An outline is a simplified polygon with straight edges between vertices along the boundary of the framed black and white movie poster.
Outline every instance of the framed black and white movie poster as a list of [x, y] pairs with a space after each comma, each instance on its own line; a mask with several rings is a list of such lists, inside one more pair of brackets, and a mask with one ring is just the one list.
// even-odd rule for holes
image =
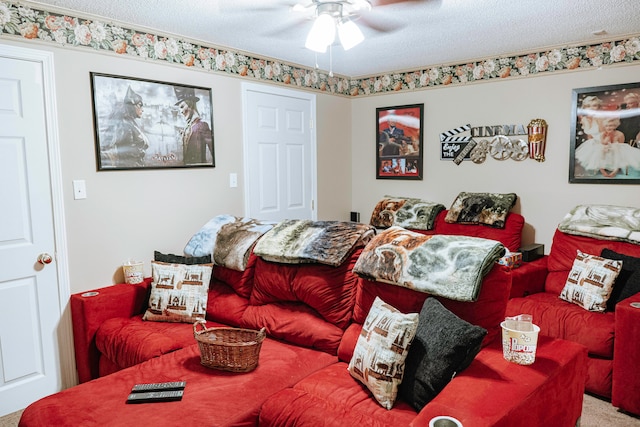
[[376, 150], [376, 179], [394, 179], [421, 180], [423, 176], [423, 104], [376, 108], [376, 135], [377, 139]]
[[212, 98], [212, 89], [185, 85], [96, 73], [91, 73], [92, 99], [97, 167], [98, 171], [113, 170], [207, 167], [215, 167]]
[[627, 84], [575, 89], [573, 91], [572, 103], [569, 183], [640, 184], [640, 83]]

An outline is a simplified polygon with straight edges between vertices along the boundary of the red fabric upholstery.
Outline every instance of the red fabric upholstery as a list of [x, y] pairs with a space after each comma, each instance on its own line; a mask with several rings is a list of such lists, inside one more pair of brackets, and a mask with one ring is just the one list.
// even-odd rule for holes
[[150, 279], [146, 279], [143, 283], [136, 285], [121, 284], [103, 288], [96, 289], [97, 295], [86, 296], [87, 293], [76, 294], [72, 295], [70, 301], [74, 339], [75, 357], [79, 380], [82, 383], [98, 377], [98, 361], [100, 356], [95, 343], [95, 333], [105, 320], [116, 317], [128, 318], [143, 313], [146, 308]]
[[578, 250], [588, 254], [599, 256], [603, 248], [608, 248], [616, 252], [636, 257], [640, 257], [640, 245], [623, 242], [600, 240], [593, 238], [566, 234], [556, 229], [548, 261], [549, 276], [546, 283], [545, 291], [559, 295], [563, 288], [576, 256]]
[[[540, 326], [541, 334], [577, 342], [587, 347], [589, 356], [586, 390], [603, 397], [612, 399], [612, 403], [630, 412], [640, 414], [640, 382], [640, 374], [636, 374], [637, 369], [631, 367], [640, 359], [640, 344], [637, 338], [639, 334], [637, 325], [640, 320], [640, 312], [630, 320], [626, 317], [631, 307], [624, 303], [635, 298], [640, 299], [640, 294], [621, 302], [621, 313], [613, 312], [596, 313], [587, 311], [577, 305], [559, 299], [559, 295], [563, 289], [574, 262], [578, 250], [588, 254], [599, 255], [605, 247], [617, 252], [637, 257], [640, 257], [640, 245], [616, 241], [602, 240], [590, 237], [572, 235], [556, 230], [550, 252], [547, 258], [548, 273], [542, 290], [522, 298], [513, 298], [509, 301], [506, 314], [510, 316], [526, 313], [532, 315], [534, 323]], [[616, 383], [619, 387], [615, 399], [613, 393]]]
[[206, 314], [207, 319], [227, 325], [239, 327], [242, 323], [242, 317], [245, 310], [249, 304], [248, 298], [243, 297], [236, 293], [232, 287], [218, 280], [213, 279], [210, 288], [208, 295]]
[[249, 305], [245, 311], [242, 319], [244, 327], [257, 329], [266, 326], [268, 335], [296, 344], [318, 349], [335, 355], [344, 329], [351, 319], [353, 308], [357, 278], [351, 271], [361, 251], [357, 250], [339, 268], [317, 264], [280, 264], [257, 259], [255, 271], [255, 281]]
[[[256, 426], [262, 402], [276, 392], [294, 384], [311, 373], [336, 362], [336, 358], [325, 353], [280, 342], [267, 338], [262, 345], [258, 367], [252, 372], [239, 374], [210, 369], [200, 365], [200, 356], [197, 344], [78, 386], [63, 391], [38, 401], [26, 408], [20, 421], [20, 426], [122, 426], [179, 425], [186, 424], [196, 426]], [[187, 382], [182, 401], [157, 404], [143, 404], [131, 405], [124, 403], [134, 384], [149, 383], [181, 380]]]
[[325, 320], [343, 329], [347, 326], [351, 318], [355, 287], [356, 277], [351, 271], [361, 252], [361, 248], [355, 252], [339, 268], [320, 264], [301, 264], [285, 265], [258, 259], [255, 269], [256, 273], [254, 285], [250, 300], [251, 305], [258, 306], [276, 302], [301, 302], [313, 309]]
[[[443, 298], [438, 298], [444, 306], [466, 321], [487, 329], [488, 333], [483, 343], [485, 344], [491, 341], [501, 333], [500, 324], [504, 319], [504, 315], [511, 288], [511, 273], [506, 267], [496, 264], [483, 280], [479, 296], [477, 302], [464, 302], [454, 301]], [[405, 313], [414, 312], [419, 313], [425, 298], [429, 295], [397, 286], [372, 281], [360, 278], [359, 282], [354, 310], [354, 321], [363, 324], [376, 296]]]
[[447, 223], [445, 220], [448, 210], [443, 210], [435, 217], [433, 230], [412, 230], [424, 234], [434, 234], [455, 235], [472, 236], [500, 241], [509, 251], [516, 252], [521, 246], [522, 231], [525, 221], [522, 215], [512, 212], [507, 215], [504, 228], [496, 228], [480, 224], [467, 224]]
[[430, 419], [438, 415], [448, 415], [459, 419], [465, 427], [484, 426], [544, 425], [573, 426], [581, 415], [584, 382], [586, 375], [586, 350], [576, 343], [540, 337], [535, 365], [521, 366], [510, 363], [503, 358], [501, 345], [498, 341], [483, 349], [469, 367], [454, 378], [437, 397], [419, 413], [400, 399], [391, 411], [386, 410], [376, 403], [365, 388], [348, 374], [346, 361], [331, 365], [305, 378], [290, 389], [284, 390], [271, 397], [264, 403], [260, 415], [261, 426], [316, 425], [320, 419], [325, 426], [361, 425], [366, 426], [401, 425], [428, 426]]
[[529, 262], [523, 262], [521, 266], [513, 269], [512, 272], [512, 286], [510, 296], [510, 298], [521, 297], [535, 293], [544, 291], [544, 285], [548, 272], [547, 264], [548, 256], [543, 256], [542, 258]]
[[540, 326], [540, 333], [549, 336], [577, 342], [587, 347], [590, 355], [612, 359], [613, 351], [615, 316], [613, 312], [590, 312], [575, 304], [571, 304], [550, 293], [542, 292], [523, 298], [517, 298], [510, 301], [507, 310], [507, 317], [525, 313], [533, 315], [534, 323]]
[[482, 350], [468, 368], [456, 376], [439, 395], [422, 410], [410, 426], [426, 426], [431, 418], [440, 415], [450, 415], [460, 420], [465, 427], [489, 426], [498, 427], [527, 426], [574, 426], [581, 414], [586, 370], [586, 349], [578, 344], [561, 340], [553, 340], [540, 335], [538, 343], [535, 363], [530, 366], [519, 366], [504, 360], [500, 343], [495, 344]]
[[[100, 369], [100, 376], [113, 372], [113, 366], [122, 369], [141, 363], [154, 357], [180, 349], [196, 342], [194, 336], [192, 324], [184, 323], [155, 322], [143, 321], [142, 315], [129, 318], [118, 317], [106, 320], [96, 331], [96, 347], [102, 355], [101, 364], [104, 357], [113, 363], [106, 365], [109, 369]], [[220, 326], [220, 324], [209, 323], [207, 327]]]
[[212, 277], [232, 287], [238, 295], [245, 298], [249, 298], [252, 290], [256, 260], [258, 259], [252, 252], [249, 257], [245, 271], [238, 271], [216, 265], [214, 267]]
[[612, 391], [612, 404], [626, 411], [640, 415], [640, 369], [638, 369], [638, 361], [640, 361], [640, 308], [632, 307], [631, 303], [640, 303], [640, 294], [637, 294], [618, 303], [615, 312], [615, 332]]

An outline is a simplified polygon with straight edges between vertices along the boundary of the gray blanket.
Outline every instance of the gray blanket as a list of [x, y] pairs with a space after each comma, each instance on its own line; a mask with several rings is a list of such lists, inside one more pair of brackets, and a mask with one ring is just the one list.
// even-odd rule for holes
[[327, 221], [293, 220], [285, 220], [279, 223], [259, 240], [254, 249], [255, 254], [269, 261], [284, 263], [319, 263], [334, 266], [340, 266], [355, 248], [365, 245], [375, 233], [375, 229], [368, 225], [351, 222]]
[[605, 240], [613, 240], [624, 241], [636, 244], [640, 244], [640, 209], [631, 207], [627, 207], [606, 205], [579, 205], [566, 215], [558, 226], [558, 229], [564, 233], [585, 236]]
[[505, 252], [504, 246], [497, 241], [473, 237], [440, 235], [427, 236], [398, 227], [392, 227], [381, 232], [368, 243], [354, 267], [354, 272], [369, 279], [389, 283], [457, 301], [477, 301], [484, 276], [490, 271], [494, 264]]

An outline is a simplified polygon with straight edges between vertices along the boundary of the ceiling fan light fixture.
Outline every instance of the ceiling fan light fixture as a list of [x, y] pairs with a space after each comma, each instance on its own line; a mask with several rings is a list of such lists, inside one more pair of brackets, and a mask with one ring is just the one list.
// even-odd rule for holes
[[319, 14], [315, 20], [306, 40], [305, 47], [316, 52], [322, 53], [326, 52], [327, 47], [332, 44], [335, 38], [336, 28], [336, 24], [334, 18], [327, 14]]
[[362, 32], [359, 28], [353, 21], [347, 19], [338, 23], [337, 29], [339, 37], [341, 44], [345, 51], [350, 49], [362, 42], [364, 40], [364, 36]]

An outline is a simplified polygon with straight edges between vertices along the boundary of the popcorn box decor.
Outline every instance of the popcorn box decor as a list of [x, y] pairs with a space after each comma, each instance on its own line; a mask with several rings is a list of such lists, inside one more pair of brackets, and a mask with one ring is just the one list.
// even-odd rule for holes
[[521, 266], [522, 262], [522, 253], [518, 252], [512, 252], [508, 253], [497, 261], [499, 264], [504, 265], [511, 269], [513, 269]]

